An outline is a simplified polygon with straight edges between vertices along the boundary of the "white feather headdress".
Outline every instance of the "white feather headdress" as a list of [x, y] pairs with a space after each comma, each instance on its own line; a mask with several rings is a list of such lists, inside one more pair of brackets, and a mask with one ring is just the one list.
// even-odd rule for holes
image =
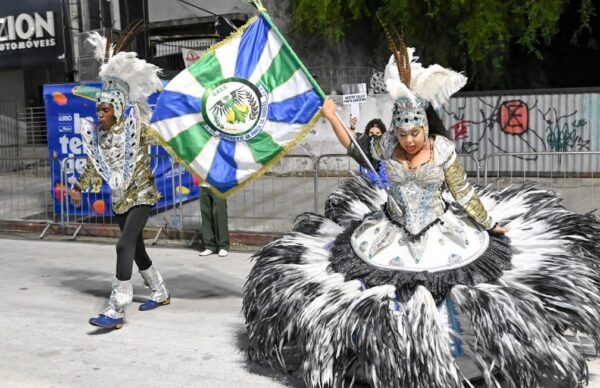
[[415, 55], [415, 48], [406, 47], [402, 33], [398, 34], [396, 30], [392, 25], [391, 32], [378, 14], [377, 16], [385, 32], [392, 55], [385, 69], [384, 78], [388, 91], [394, 99], [405, 98], [415, 104], [418, 98], [425, 100], [436, 109], [446, 102], [451, 96], [466, 84], [467, 79], [464, 75], [436, 64], [424, 68]]
[[420, 97], [426, 100], [436, 109], [448, 101], [451, 96], [462, 88], [467, 83], [467, 78], [462, 74], [435, 64], [424, 68], [418, 60], [418, 57], [413, 56], [415, 48], [407, 48], [408, 57], [408, 61], [410, 65], [410, 85], [408, 86], [401, 80], [396, 58], [392, 55], [385, 69], [385, 80], [388, 91], [395, 99], [402, 97], [406, 97], [414, 101], [416, 97]]
[[99, 74], [103, 84], [102, 89], [97, 95], [97, 102], [108, 102], [113, 104], [117, 118], [122, 115], [126, 106], [136, 104], [146, 107], [146, 100], [149, 95], [161, 89], [162, 83], [158, 76], [160, 68], [141, 59], [137, 58], [137, 53], [118, 50], [125, 47], [124, 41], [115, 45], [110, 43], [106, 38], [95, 32], [88, 37], [88, 42], [94, 46], [94, 55], [102, 63]]

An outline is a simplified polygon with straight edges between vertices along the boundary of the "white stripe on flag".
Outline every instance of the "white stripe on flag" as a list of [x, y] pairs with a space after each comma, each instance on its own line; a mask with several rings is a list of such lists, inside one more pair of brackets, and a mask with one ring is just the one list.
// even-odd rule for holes
[[261, 56], [252, 74], [249, 79], [251, 83], [255, 84], [261, 79], [263, 75], [268, 69], [271, 64], [273, 59], [279, 52], [282, 46], [281, 42], [275, 33], [271, 30], [270, 30], [267, 37], [267, 42], [261, 54]]
[[222, 75], [224, 79], [234, 76], [237, 59], [238, 51], [241, 40], [241, 35], [231, 40], [226, 44], [222, 46], [215, 50], [215, 55], [220, 64], [221, 68]]
[[184, 115], [161, 120], [152, 124], [151, 125], [165, 141], [169, 141], [182, 132], [199, 122], [203, 122], [204, 120], [201, 113], [192, 113]]
[[212, 137], [206, 144], [198, 156], [190, 163], [190, 167], [200, 176], [205, 180], [211, 167], [216, 153], [220, 138], [216, 137]]
[[295, 138], [304, 126], [304, 124], [292, 124], [280, 122], [271, 121], [267, 121], [263, 131], [269, 134], [273, 139], [276, 143], [283, 147], [287, 145], [291, 141]]
[[312, 89], [312, 84], [308, 80], [302, 69], [298, 69], [292, 76], [288, 81], [274, 89], [271, 93], [268, 98], [269, 103], [279, 102], [301, 94], [306, 92]]
[[240, 141], [236, 142], [235, 155], [235, 160], [237, 165], [236, 178], [238, 182], [241, 182], [253, 174], [261, 168], [263, 168], [261, 164], [255, 162], [254, 158], [251, 151], [249, 147], [245, 142]]
[[195, 97], [202, 98], [205, 91], [205, 89], [194, 77], [187, 69], [178, 74], [175, 78], [170, 81], [164, 89], [167, 90], [181, 93], [189, 95]]

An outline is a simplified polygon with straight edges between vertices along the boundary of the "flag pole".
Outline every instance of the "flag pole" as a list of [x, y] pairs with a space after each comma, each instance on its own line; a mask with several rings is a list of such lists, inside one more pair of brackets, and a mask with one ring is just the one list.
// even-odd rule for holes
[[[241, 0], [254, 6], [270, 25], [273, 31], [278, 37], [282, 43], [289, 51], [292, 56], [295, 57], [298, 63], [315, 89], [324, 100], [326, 96], [303, 63], [297, 56], [289, 44], [275, 25], [271, 20], [266, 9], [263, 5], [261, 0]], [[402, 214], [401, 210], [393, 198], [388, 187], [386, 187], [378, 173], [356, 140], [354, 136], [349, 130], [336, 112], [337, 117], [345, 131], [365, 162], [369, 170], [371, 170], [381, 187], [385, 190], [388, 195], [388, 202], [397, 214]]]
[[362, 148], [357, 141], [353, 133], [352, 134], [346, 125], [340, 117], [337, 111], [335, 113], [346, 133], [349, 137], [352, 144], [353, 144], [360, 154], [368, 168], [373, 173], [375, 178], [380, 185], [386, 192], [388, 197], [387, 199], [388, 205], [392, 206], [392, 210], [395, 214], [399, 215], [403, 214], [401, 209], [390, 192], [388, 187], [384, 184], [382, 179], [378, 172], [374, 167]]

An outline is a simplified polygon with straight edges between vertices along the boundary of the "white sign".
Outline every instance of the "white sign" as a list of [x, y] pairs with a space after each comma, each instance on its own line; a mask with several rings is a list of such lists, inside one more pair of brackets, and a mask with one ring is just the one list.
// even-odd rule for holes
[[367, 102], [367, 93], [357, 93], [355, 94], [349, 94], [343, 95], [343, 104], [345, 105], [349, 105], [355, 103]]
[[45, 19], [40, 13], [36, 12], [32, 15], [26, 13], [22, 13], [16, 16], [8, 16], [0, 17], [0, 51], [8, 51], [47, 47], [56, 46], [55, 36], [54, 11], [46, 11]]
[[201, 50], [182, 48], [182, 54], [186, 69], [187, 68], [192, 65], [195, 61], [197, 61], [205, 50]]

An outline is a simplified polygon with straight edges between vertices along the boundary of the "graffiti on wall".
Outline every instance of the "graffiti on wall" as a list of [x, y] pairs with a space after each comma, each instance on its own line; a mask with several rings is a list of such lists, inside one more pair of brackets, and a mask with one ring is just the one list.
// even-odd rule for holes
[[584, 128], [587, 124], [586, 120], [576, 118], [577, 110], [567, 115], [559, 115], [557, 108], [552, 108], [545, 112], [540, 112], [546, 125], [546, 140], [550, 150], [562, 152], [569, 151], [590, 151], [590, 140], [583, 139], [581, 134]]
[[[529, 104], [525, 101], [518, 99], [505, 100], [500, 96], [493, 101], [489, 98], [477, 97], [478, 112], [467, 112], [466, 103], [452, 111], [444, 109], [445, 113], [450, 117], [451, 123], [448, 127], [454, 139], [459, 144], [458, 153], [476, 153], [479, 160], [483, 160], [487, 151], [507, 153], [511, 152], [566, 151], [583, 151], [590, 150], [590, 146], [588, 122], [582, 118], [576, 109], [566, 113], [555, 107], [541, 109], [538, 105], [538, 99]], [[520, 159], [531, 160], [535, 159], [534, 155]]]

